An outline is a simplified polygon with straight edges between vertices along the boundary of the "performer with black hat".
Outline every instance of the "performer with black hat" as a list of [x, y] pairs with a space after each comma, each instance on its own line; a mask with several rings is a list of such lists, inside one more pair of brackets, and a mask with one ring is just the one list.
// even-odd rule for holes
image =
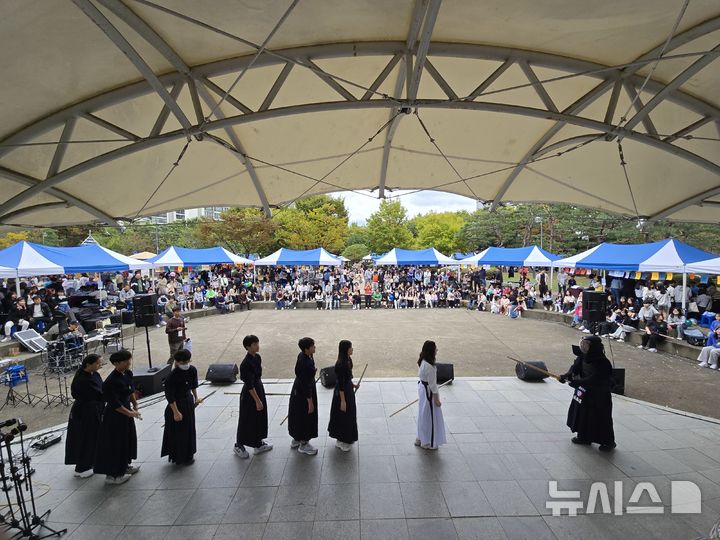
[[575, 390], [568, 412], [567, 425], [577, 435], [571, 439], [573, 443], [587, 445], [599, 442], [601, 451], [611, 451], [616, 447], [612, 416], [612, 400], [611, 395], [612, 365], [605, 355], [602, 340], [596, 336], [589, 336], [582, 339], [578, 346], [572, 346], [577, 357], [568, 372], [560, 376], [560, 382], [568, 382]]

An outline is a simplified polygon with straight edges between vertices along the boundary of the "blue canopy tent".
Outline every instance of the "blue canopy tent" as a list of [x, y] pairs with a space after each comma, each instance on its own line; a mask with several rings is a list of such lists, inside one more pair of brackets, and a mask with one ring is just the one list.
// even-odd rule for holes
[[[714, 255], [676, 240], [670, 239], [657, 242], [642, 244], [616, 244], [604, 243], [574, 256], [557, 260], [553, 263], [555, 267], [564, 268], [590, 268], [594, 269], [651, 272], [683, 272], [683, 287], [687, 288], [687, 275], [688, 265], [701, 261], [712, 259]], [[683, 311], [685, 307], [685, 295], [683, 295]]]
[[310, 250], [292, 250], [285, 248], [281, 248], [268, 256], [257, 260], [254, 262], [256, 266], [338, 266], [342, 265], [342, 261], [336, 256], [322, 248], [318, 248]]
[[409, 250], [397, 248], [393, 248], [391, 251], [380, 257], [375, 260], [375, 265], [384, 265], [401, 266], [405, 265], [422, 266], [459, 265], [458, 261], [444, 255], [433, 248], [421, 250]]
[[700, 261], [712, 259], [715, 255], [675, 240], [671, 239], [657, 242], [642, 244], [616, 244], [604, 243], [574, 256], [556, 260], [552, 265], [562, 268], [590, 268], [594, 269], [651, 272], [685, 272], [687, 265]]
[[153, 267], [193, 267], [214, 264], [251, 264], [252, 261], [234, 254], [222, 247], [204, 248], [184, 248], [171, 246], [156, 256], [149, 259], [147, 262], [152, 263]]
[[31, 276], [91, 272], [119, 271], [151, 268], [150, 264], [120, 254], [96, 244], [89, 244], [77, 247], [51, 247], [22, 241], [1, 251], [0, 252], [0, 277], [16, 277], [16, 288], [19, 295], [19, 278]]

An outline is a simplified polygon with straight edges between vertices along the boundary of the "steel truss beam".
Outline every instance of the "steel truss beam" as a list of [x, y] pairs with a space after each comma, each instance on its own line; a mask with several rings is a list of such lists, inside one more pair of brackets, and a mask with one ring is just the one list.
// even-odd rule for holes
[[[665, 141], [626, 129], [617, 130], [608, 122], [594, 121], [577, 115], [587, 105], [587, 101], [600, 96], [620, 78], [634, 87], [639, 87], [644, 78], [634, 72], [611, 70], [598, 74], [586, 75], [600, 80], [599, 85], [563, 112], [521, 106], [461, 100], [428, 100], [418, 99], [416, 103], [400, 98], [398, 91], [391, 99], [368, 99], [367, 91], [363, 99], [307, 104], [271, 109], [272, 99], [286, 81], [278, 79], [264, 101], [268, 101], [267, 109], [253, 112], [246, 106], [228, 99], [242, 114], [209, 122], [202, 127], [208, 131], [258, 120], [324, 110], [343, 110], [388, 108], [393, 115], [401, 107], [451, 108], [489, 111], [555, 120], [564, 124], [585, 126], [591, 131], [627, 137], [686, 159], [718, 174], [718, 165]], [[498, 61], [503, 64], [486, 80], [479, 82], [477, 96], [514, 63], [530, 67], [545, 67], [573, 72], [581, 72], [607, 68], [590, 62], [538, 52], [471, 44], [431, 43], [428, 49], [429, 57], [459, 57]], [[23, 128], [3, 141], [6, 145], [29, 141], [75, 118], [95, 115], [104, 108], [126, 100], [152, 93], [155, 89], [149, 81], [141, 81], [73, 105]], [[14, 209], [33, 196], [56, 186], [68, 179], [108, 162], [163, 143], [187, 136], [188, 131], [184, 126], [181, 130], [145, 137], [51, 175], [44, 181], [32, 178], [33, 186], [0, 205], [0, 216]], [[349, 62], [355, 56], [387, 56], [392, 60], [383, 70], [385, 78], [392, 69], [391, 64], [409, 58], [406, 42], [364, 42], [331, 44], [276, 51], [286, 57], [298, 60], [298, 70], [308, 58], [317, 59], [347, 57]], [[688, 109], [711, 121], [720, 122], [720, 109], [658, 81], [650, 80], [645, 89], [656, 93], [666, 88], [664, 98]], [[208, 79], [241, 70], [252, 60], [247, 56], [194, 67], [189, 71], [194, 81], [207, 81], [209, 89], [218, 94], [224, 91]], [[163, 87], [187, 82], [187, 73], [176, 71], [156, 78]], [[389, 148], [394, 129], [390, 129], [386, 141], [380, 178], [381, 195], [384, 189]], [[259, 57], [253, 67], [260, 67], [277, 64], [295, 65], [267, 53]], [[720, 28], [720, 18], [701, 24], [704, 33]], [[671, 47], [685, 42], [687, 32], [677, 36]], [[697, 27], [688, 31], [696, 38], [704, 34]], [[0, 157], [13, 149], [0, 147]], [[382, 73], [376, 78], [377, 86], [381, 85]], [[7, 177], [9, 172], [0, 169], [0, 175]], [[199, 126], [190, 126], [190, 132], [195, 132]], [[536, 148], [538, 152], [551, 136]], [[434, 70], [436, 79], [442, 76]], [[143, 136], [127, 133], [134, 138]], [[450, 91], [455, 91], [445, 82]], [[560, 129], [555, 127], [553, 135]]]
[[[643, 67], [640, 65], [630, 66], [615, 74], [614, 82], [604, 120], [605, 124], [612, 124], [621, 89], [624, 87], [633, 101], [637, 82], [637, 72]], [[556, 124], [535, 142], [528, 151], [519, 164], [509, 175], [496, 194], [490, 209], [495, 209], [511, 185], [528, 164], [565, 124]], [[668, 53], [698, 38], [720, 29], [720, 16], [695, 26], [673, 37], [667, 45], [665, 52]], [[604, 84], [600, 84], [575, 103], [580, 106], [575, 110], [569, 110], [575, 114], [600, 97], [603, 93], [591, 95]], [[647, 114], [652, 110], [642, 107], [633, 119], [642, 120], [647, 132], [657, 136], [657, 132]], [[637, 59], [637, 61], [644, 61], [653, 59], [663, 52], [664, 44], [660, 44]], [[663, 94], [660, 99], [668, 98], [672, 91], [678, 89], [680, 85], [673, 86], [669, 85], [660, 88], [652, 88]], [[520, 64], [528, 78], [532, 78], [533, 74], [527, 71], [532, 71], [526, 61]], [[614, 134], [610, 133], [604, 138], [611, 141]], [[587, 98], [591, 99], [583, 105], [582, 101]], [[706, 54], [699, 62], [708, 57]]]

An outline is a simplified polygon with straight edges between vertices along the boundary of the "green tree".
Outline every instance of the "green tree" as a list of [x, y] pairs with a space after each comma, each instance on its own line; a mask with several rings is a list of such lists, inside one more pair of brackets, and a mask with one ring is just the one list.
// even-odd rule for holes
[[458, 250], [463, 251], [467, 248], [464, 240], [459, 233], [470, 214], [463, 212], [450, 212], [436, 213], [432, 212], [424, 215], [417, 216], [411, 220], [417, 232], [415, 240], [415, 247], [421, 249], [433, 247], [445, 254], [451, 254]]
[[221, 245], [233, 252], [246, 254], [259, 253], [267, 253], [276, 249], [275, 233], [280, 225], [276, 222], [266, 217], [260, 210], [252, 208], [237, 209], [233, 208], [222, 213], [220, 222], [208, 218], [200, 220], [195, 232], [198, 242], [208, 242], [212, 245]]
[[407, 212], [400, 201], [382, 200], [378, 210], [370, 216], [367, 222], [368, 245], [373, 253], [384, 253], [395, 247], [402, 248], [410, 248], [414, 239], [408, 228]]
[[354, 223], [349, 225], [348, 230], [348, 235], [346, 239], [346, 247], [354, 244], [368, 244], [368, 240], [367, 227]]
[[367, 245], [359, 243], [350, 245], [342, 252], [342, 256], [346, 257], [352, 261], [360, 261], [364, 256], [368, 255], [370, 251]]
[[311, 249], [322, 247], [333, 253], [338, 253], [344, 248], [348, 230], [348, 214], [343, 200], [322, 195], [311, 197], [297, 202], [291, 207], [276, 212], [273, 219], [278, 225], [275, 235], [275, 239], [278, 245], [292, 249]]

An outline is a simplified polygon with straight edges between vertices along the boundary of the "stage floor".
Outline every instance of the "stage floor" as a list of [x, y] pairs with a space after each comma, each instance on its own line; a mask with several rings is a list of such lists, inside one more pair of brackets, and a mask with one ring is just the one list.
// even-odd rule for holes
[[[269, 397], [271, 452], [243, 460], [232, 454], [237, 420], [238, 396], [224, 393], [240, 391], [240, 386], [201, 386], [200, 395], [218, 391], [197, 409], [198, 451], [194, 465], [179, 468], [160, 458], [164, 402], [143, 409], [143, 421], [137, 421], [141, 470], [122, 486], [105, 485], [103, 475], [85, 479], [73, 478], [72, 467], [63, 465], [64, 441], [35, 456], [33, 462], [39, 510], [51, 509], [50, 526], [68, 529], [67, 539], [228, 539], [365, 538], [369, 539], [572, 538], [639, 538], [686, 539], [706, 536], [720, 516], [720, 423], [675, 413], [621, 397], [614, 398], [614, 418], [618, 449], [610, 454], [600, 453], [596, 447], [573, 446], [564, 420], [572, 389], [556, 382], [528, 383], [509, 377], [462, 378], [441, 390], [449, 444], [434, 453], [414, 447], [416, 405], [390, 419], [388, 415], [416, 397], [416, 379], [377, 379], [365, 381], [357, 395], [360, 439], [349, 453], [342, 453], [326, 435], [329, 403], [332, 393], [318, 385], [321, 438], [312, 441], [320, 450], [314, 458], [290, 450], [286, 426], [279, 425], [287, 411], [287, 397]], [[692, 481], [701, 489], [702, 503], [700, 514], [671, 514], [671, 481]], [[579, 490], [583, 506], [576, 516], [553, 517], [547, 506], [549, 480], [557, 480], [559, 490]], [[622, 515], [605, 514], [599, 501], [593, 514], [585, 514], [592, 482], [606, 483], [612, 513], [616, 508], [614, 481], [622, 481]], [[662, 506], [663, 514], [626, 514], [633, 490], [641, 482], [652, 482], [662, 502], [653, 505], [647, 491], [636, 505]], [[267, 392], [288, 392], [289, 383], [266, 385]]]

